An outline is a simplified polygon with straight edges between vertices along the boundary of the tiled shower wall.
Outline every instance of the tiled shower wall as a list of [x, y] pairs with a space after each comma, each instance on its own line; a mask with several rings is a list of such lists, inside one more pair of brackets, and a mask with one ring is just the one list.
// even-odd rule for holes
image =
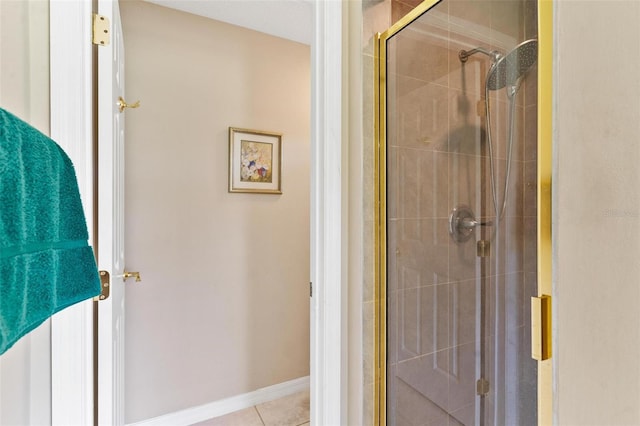
[[[421, 197], [418, 193], [418, 176], [442, 176], [444, 181], [469, 182], [470, 167], [486, 163], [481, 157], [488, 155], [487, 150], [454, 145], [456, 140], [455, 129], [463, 128], [465, 123], [479, 126], [483, 118], [482, 103], [484, 77], [488, 69], [486, 57], [471, 58], [463, 70], [457, 57], [458, 50], [479, 46], [507, 51], [523, 40], [536, 35], [536, 1], [487, 1], [449, 0], [447, 5], [440, 5], [439, 28], [450, 32], [450, 36], [440, 49], [425, 50], [425, 46], [410, 40], [398, 47], [397, 61], [407, 74], [397, 88], [402, 100], [398, 102], [398, 111], [389, 112], [403, 118], [402, 128], [390, 128], [389, 132], [403, 141], [438, 140], [448, 140], [451, 145], [444, 149], [442, 155], [429, 153], [431, 160], [424, 163], [408, 157], [402, 167], [412, 167], [398, 189], [407, 200], [422, 200], [423, 205], [403, 206], [403, 210], [428, 211], [430, 216], [446, 218], [438, 229], [445, 229], [448, 211], [457, 201], [476, 202], [468, 198], [477, 186], [485, 189], [478, 192], [484, 201], [486, 216], [492, 215], [490, 184], [486, 168], [480, 172], [470, 171], [481, 181], [471, 182], [472, 190], [437, 188], [436, 193]], [[502, 250], [485, 273], [492, 278], [494, 290], [502, 285], [503, 295], [511, 302], [504, 313], [509, 325], [511, 340], [517, 335], [515, 363], [529, 362], [525, 355], [529, 351], [528, 300], [536, 291], [535, 230], [536, 222], [536, 76], [534, 67], [528, 75], [518, 97], [516, 127], [508, 209], [497, 244]], [[365, 424], [372, 424], [374, 403], [374, 287], [375, 283], [374, 218], [374, 124], [375, 98], [373, 46], [376, 32], [382, 32], [420, 3], [420, 1], [363, 2], [364, 77], [365, 197], [366, 226], [365, 245], [370, 250], [365, 253], [364, 313], [364, 416]], [[466, 279], [473, 281], [475, 272], [475, 245], [460, 250], [452, 248], [446, 233], [440, 240], [446, 244], [429, 252], [430, 260], [443, 263], [447, 282], [453, 280], [449, 292], [461, 288]], [[504, 91], [491, 93], [498, 192], [502, 192], [500, 182], [504, 181], [508, 103]], [[529, 374], [518, 380], [535, 384], [535, 370], [529, 369]], [[503, 359], [505, 370], [519, 370], [513, 360]], [[391, 357], [397, 357], [396, 343], [390, 335], [389, 349]], [[522, 415], [531, 411], [536, 404], [518, 408]], [[394, 199], [389, 199], [390, 217], [394, 214]], [[473, 265], [465, 270], [465, 259], [471, 259]], [[417, 288], [405, 288], [405, 292], [415, 292]], [[395, 229], [389, 228], [390, 236], [395, 235]], [[390, 160], [403, 161], [394, 157], [390, 153]], [[398, 296], [390, 290], [389, 298]], [[435, 117], [430, 123], [425, 117]], [[434, 197], [446, 201], [437, 203]]]

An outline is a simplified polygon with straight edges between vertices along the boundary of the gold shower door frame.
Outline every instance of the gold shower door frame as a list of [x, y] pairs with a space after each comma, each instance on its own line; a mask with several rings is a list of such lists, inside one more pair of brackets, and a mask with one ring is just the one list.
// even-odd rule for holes
[[[386, 370], [387, 348], [387, 306], [387, 278], [386, 179], [386, 111], [386, 63], [387, 59], [386, 42], [397, 33], [409, 25], [442, 0], [426, 0], [383, 33], [378, 33], [375, 45], [375, 102], [376, 106], [375, 123], [375, 138], [378, 144], [375, 159], [376, 176], [375, 181], [376, 202], [375, 211], [376, 234], [375, 239], [376, 248], [375, 277], [375, 348], [376, 382], [374, 398], [375, 425], [386, 425], [386, 395], [387, 383]], [[538, 0], [538, 37], [539, 49], [538, 56], [537, 149], [538, 153], [537, 194], [537, 221], [538, 295], [552, 295], [551, 192], [552, 164], [552, 105], [553, 11], [553, 0]], [[549, 425], [553, 424], [552, 383], [552, 359], [538, 361], [538, 425]]]

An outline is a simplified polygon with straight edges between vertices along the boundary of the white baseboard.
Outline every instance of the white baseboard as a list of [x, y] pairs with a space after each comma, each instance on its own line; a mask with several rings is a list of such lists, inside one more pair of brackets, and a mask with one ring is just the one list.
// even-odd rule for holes
[[259, 389], [255, 391], [220, 400], [146, 420], [126, 425], [129, 426], [187, 426], [236, 411], [251, 407], [255, 405], [270, 401], [309, 389], [310, 385], [310, 377], [307, 376]]

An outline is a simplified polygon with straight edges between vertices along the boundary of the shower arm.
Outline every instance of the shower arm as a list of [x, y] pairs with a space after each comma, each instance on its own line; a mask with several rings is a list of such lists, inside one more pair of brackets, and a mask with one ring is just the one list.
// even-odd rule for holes
[[500, 52], [496, 51], [490, 51], [480, 47], [478, 47], [471, 50], [465, 51], [467, 50], [459, 50], [459, 59], [463, 64], [467, 61], [469, 57], [477, 53], [481, 53], [490, 57], [495, 63], [502, 56]]

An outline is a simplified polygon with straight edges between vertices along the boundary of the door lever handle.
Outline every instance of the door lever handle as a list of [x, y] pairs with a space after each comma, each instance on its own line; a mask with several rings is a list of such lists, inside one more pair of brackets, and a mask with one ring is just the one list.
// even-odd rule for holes
[[141, 105], [139, 100], [133, 103], [134, 104], [129, 104], [125, 101], [123, 97], [120, 96], [118, 100], [117, 105], [118, 107], [120, 112], [123, 112], [125, 108], [137, 108]]
[[135, 282], [140, 282], [141, 280], [140, 272], [136, 272], [132, 271], [132, 272], [125, 271], [123, 275], [123, 278], [125, 282], [128, 278], [135, 277]]

